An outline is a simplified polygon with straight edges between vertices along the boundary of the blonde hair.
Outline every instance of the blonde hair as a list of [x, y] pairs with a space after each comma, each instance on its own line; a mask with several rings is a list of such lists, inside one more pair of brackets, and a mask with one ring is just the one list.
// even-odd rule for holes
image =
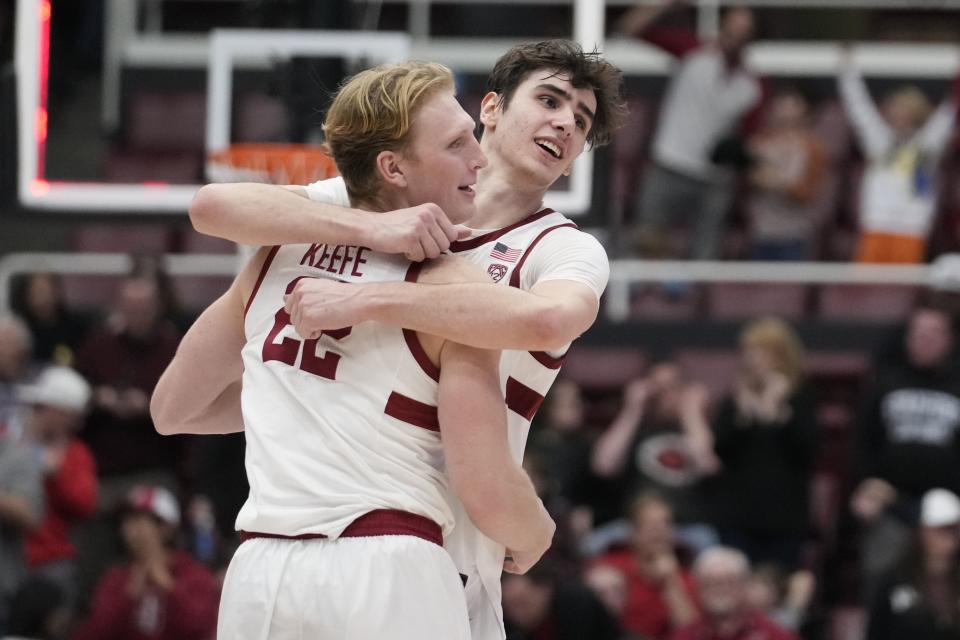
[[778, 318], [769, 317], [756, 320], [747, 325], [741, 334], [740, 343], [743, 348], [756, 347], [761, 348], [771, 353], [773, 357], [777, 371], [787, 377], [791, 384], [792, 389], [797, 387], [803, 377], [805, 356], [803, 346], [793, 329], [785, 322]]
[[384, 150], [400, 150], [407, 144], [413, 120], [419, 107], [431, 96], [440, 91], [454, 91], [453, 73], [443, 65], [426, 62], [408, 62], [397, 64], [382, 65], [360, 72], [342, 85], [328, 111], [323, 127], [327, 145], [345, 182], [351, 199], [365, 199], [375, 195], [379, 185], [375, 164], [377, 156]]
[[898, 87], [886, 96], [887, 105], [895, 101], [900, 101], [904, 103], [912, 115], [913, 123], [915, 127], [921, 126], [928, 118], [933, 108], [927, 96], [917, 87], [913, 85], [903, 85]]

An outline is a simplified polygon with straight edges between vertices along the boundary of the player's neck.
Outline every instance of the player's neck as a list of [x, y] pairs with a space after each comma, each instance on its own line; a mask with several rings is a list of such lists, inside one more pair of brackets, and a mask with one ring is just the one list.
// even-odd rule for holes
[[376, 195], [367, 198], [355, 199], [351, 199], [351, 207], [357, 209], [373, 213], [380, 213], [410, 207], [409, 203], [404, 199], [396, 194], [382, 192]]
[[535, 213], [543, 208], [544, 190], [518, 184], [519, 180], [511, 179], [510, 172], [488, 167], [479, 172], [476, 202], [477, 206], [477, 214], [469, 223], [471, 227], [481, 229], [501, 228], [517, 222]]

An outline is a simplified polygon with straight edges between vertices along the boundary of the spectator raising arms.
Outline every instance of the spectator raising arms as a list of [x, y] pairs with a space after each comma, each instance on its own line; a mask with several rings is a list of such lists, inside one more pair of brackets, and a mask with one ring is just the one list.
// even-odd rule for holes
[[621, 32], [640, 37], [678, 57], [680, 61], [666, 91], [653, 144], [653, 162], [643, 181], [638, 214], [640, 248], [651, 254], [662, 253], [665, 230], [679, 212], [692, 216], [694, 229], [691, 257], [695, 259], [715, 259], [724, 220], [732, 199], [735, 183], [733, 169], [741, 165], [745, 156], [739, 138], [741, 123], [747, 129], [754, 128], [757, 117], [746, 117], [757, 109], [762, 97], [762, 84], [742, 66], [742, 53], [754, 34], [754, 15], [748, 8], [734, 7], [723, 13], [718, 37], [713, 42], [701, 42], [692, 31], [650, 27], [669, 9], [685, 4], [684, 0], [672, 0], [661, 5], [638, 7], [626, 13], [618, 25]]
[[850, 53], [846, 50], [839, 77], [840, 94], [867, 163], [860, 191], [859, 210], [860, 238], [856, 257], [859, 262], [904, 263], [921, 263], [925, 257], [927, 239], [935, 217], [937, 201], [937, 176], [940, 162], [951, 139], [957, 112], [957, 86], [933, 113], [925, 95], [916, 86], [905, 86], [885, 96], [879, 110], [870, 96], [863, 78], [853, 65]]

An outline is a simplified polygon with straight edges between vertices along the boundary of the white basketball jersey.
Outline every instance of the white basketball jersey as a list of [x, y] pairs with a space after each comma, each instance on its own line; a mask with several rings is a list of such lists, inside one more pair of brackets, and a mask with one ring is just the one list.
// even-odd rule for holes
[[[497, 633], [504, 638], [501, 599], [501, 577], [506, 548], [481, 533], [471, 521], [455, 496], [450, 493], [457, 524], [452, 534], [445, 539], [445, 547], [451, 554], [460, 572], [465, 575], [468, 602], [475, 640], [489, 640]], [[559, 213], [546, 209], [516, 224], [452, 244], [450, 252], [481, 266], [495, 282], [521, 288], [524, 264], [540, 240], [559, 229], [576, 228], [575, 223]], [[533, 417], [560, 371], [564, 354], [549, 354], [544, 352], [504, 351], [500, 363], [501, 384], [507, 406], [510, 448], [516, 462], [521, 462]]]
[[300, 278], [328, 278], [352, 283], [415, 280], [420, 267], [399, 256], [380, 254], [363, 247], [317, 244], [274, 247], [266, 260], [246, 312], [242, 405], [247, 445], [245, 462], [251, 491], [236, 520], [237, 529], [291, 536], [316, 532], [335, 538], [357, 517], [375, 509], [396, 509], [422, 515], [438, 523], [446, 536], [454, 528], [436, 410], [439, 372], [423, 351], [414, 332], [372, 322], [324, 333], [318, 339], [303, 340], [295, 331], [285, 310], [283, 297]]

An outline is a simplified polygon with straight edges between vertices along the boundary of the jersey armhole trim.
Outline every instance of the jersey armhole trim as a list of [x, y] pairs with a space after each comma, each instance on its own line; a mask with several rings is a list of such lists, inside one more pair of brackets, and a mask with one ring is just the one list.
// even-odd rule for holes
[[[409, 350], [423, 371], [435, 382], [439, 382], [440, 378], [440, 368], [431, 361], [423, 347], [416, 332], [407, 328], [403, 328], [402, 330], [405, 341]], [[414, 262], [410, 266], [405, 276], [405, 282], [416, 282], [422, 270], [423, 264], [419, 262]]]
[[277, 245], [271, 248], [261, 267], [258, 277], [251, 292], [250, 296], [244, 308], [244, 318], [245, 318], [262, 283], [272, 262], [281, 246]]
[[512, 272], [509, 284], [513, 287], [520, 288], [520, 284], [521, 270], [527, 258], [539, 242], [549, 233], [557, 229], [564, 228], [572, 228], [577, 229], [577, 226], [571, 222], [565, 223], [549, 227], [541, 232], [527, 247]]

